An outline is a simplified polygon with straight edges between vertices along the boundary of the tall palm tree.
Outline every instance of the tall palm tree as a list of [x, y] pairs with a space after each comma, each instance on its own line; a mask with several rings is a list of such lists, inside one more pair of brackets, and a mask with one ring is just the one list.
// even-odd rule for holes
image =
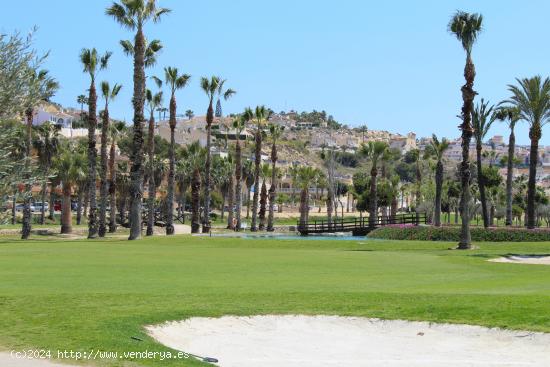
[[90, 204], [88, 218], [88, 238], [95, 238], [98, 234], [98, 228], [96, 218], [97, 203], [96, 200], [96, 161], [97, 157], [96, 140], [97, 115], [96, 117], [97, 95], [95, 81], [97, 71], [105, 69], [112, 54], [111, 52], [106, 52], [103, 56], [99, 57], [96, 48], [90, 49], [82, 49], [80, 56], [80, 60], [82, 64], [84, 73], [89, 74], [90, 78], [88, 113], [88, 195], [88, 199]]
[[530, 127], [529, 132], [529, 137], [531, 141], [529, 163], [528, 193], [527, 196], [527, 228], [534, 229], [536, 224], [535, 211], [536, 185], [536, 174], [538, 159], [539, 141], [542, 135], [542, 127], [550, 121], [550, 77], [543, 80], [539, 75], [531, 78], [516, 79], [518, 85], [509, 85], [508, 89], [512, 94], [509, 100], [505, 101], [519, 110], [519, 118], [528, 122]]
[[[149, 89], [146, 92], [146, 99], [150, 115], [148, 125], [147, 145], [148, 157], [148, 211], [146, 236], [152, 236], [154, 231], [154, 221], [155, 207], [154, 209], [156, 194], [156, 185], [154, 171], [155, 149], [154, 136], [155, 138], [155, 124], [154, 113], [162, 104], [163, 95], [162, 91], [155, 94]], [[161, 85], [159, 82], [157, 85]]]
[[251, 202], [250, 197], [250, 193], [255, 181], [255, 168], [254, 163], [250, 160], [246, 160], [243, 165], [243, 179], [245, 183], [247, 191], [246, 195], [247, 207], [247, 213], [246, 218], [249, 219], [250, 217], [250, 206]]
[[244, 131], [246, 124], [252, 117], [251, 110], [248, 109], [233, 121], [233, 126], [235, 130], [236, 137], [235, 160], [235, 178], [236, 182], [235, 197], [235, 208], [236, 226], [235, 230], [240, 231], [241, 229], [242, 194], [243, 169], [242, 164], [242, 150], [240, 141], [242, 132]]
[[34, 114], [34, 110], [37, 104], [42, 101], [47, 101], [56, 93], [59, 88], [58, 82], [50, 76], [48, 70], [41, 70], [37, 72], [33, 70], [30, 74], [28, 82], [28, 94], [27, 98], [28, 104], [25, 109], [26, 123], [26, 140], [25, 159], [24, 178], [26, 179], [24, 200], [23, 217], [22, 234], [21, 238], [26, 239], [30, 236], [31, 230], [31, 211], [30, 206], [32, 195], [32, 186], [30, 181], [31, 171], [32, 126]]
[[506, 211], [505, 226], [511, 226], [513, 221], [512, 208], [513, 202], [512, 197], [513, 174], [515, 151], [515, 135], [514, 131], [516, 123], [519, 121], [520, 117], [519, 111], [517, 107], [501, 106], [495, 112], [495, 118], [501, 121], [508, 121], [508, 125], [510, 132], [508, 146], [507, 168], [506, 189]]
[[362, 145], [360, 152], [364, 155], [368, 157], [372, 165], [370, 174], [371, 176], [369, 198], [369, 225], [372, 229], [375, 226], [377, 217], [378, 209], [377, 186], [378, 162], [388, 148], [387, 143], [382, 141], [369, 141], [367, 145]]
[[214, 120], [214, 116], [213, 101], [216, 96], [223, 96], [226, 101], [228, 99], [236, 93], [233, 89], [225, 89], [225, 84], [226, 80], [217, 76], [213, 76], [209, 79], [203, 76], [200, 83], [201, 88], [207, 96], [209, 102], [206, 117], [207, 139], [206, 145], [207, 153], [207, 157], [205, 169], [204, 203], [203, 222], [202, 233], [208, 233], [211, 227], [210, 220], [211, 178], [211, 163], [212, 159], [211, 154], [211, 127]]
[[461, 11], [457, 11], [448, 24], [449, 31], [461, 42], [462, 46], [466, 53], [466, 62], [464, 70], [464, 75], [466, 82], [461, 88], [463, 103], [461, 118], [463, 123], [458, 128], [462, 131], [462, 161], [460, 167], [461, 194], [460, 203], [460, 209], [462, 221], [459, 249], [471, 249], [471, 238], [469, 222], [470, 221], [469, 204], [471, 199], [470, 186], [470, 176], [469, 147], [473, 132], [471, 124], [471, 117], [473, 110], [473, 103], [476, 93], [473, 89], [475, 76], [475, 68], [472, 58], [472, 48], [482, 28], [483, 17], [479, 14], [471, 14]]
[[474, 136], [476, 143], [477, 173], [477, 178], [481, 204], [483, 221], [485, 229], [489, 226], [489, 216], [487, 206], [487, 201], [485, 189], [485, 180], [483, 176], [482, 165], [482, 148], [483, 140], [487, 135], [491, 126], [496, 117], [492, 114], [494, 106], [489, 106], [489, 102], [487, 102], [482, 98], [479, 104], [475, 108], [472, 115], [472, 122], [474, 130]]
[[269, 211], [268, 218], [267, 231], [271, 232], [274, 231], [274, 207], [276, 199], [277, 176], [277, 172], [276, 165], [278, 159], [277, 150], [277, 143], [283, 133], [284, 127], [279, 125], [270, 124], [269, 128], [272, 145], [271, 150], [271, 161], [272, 165], [271, 174], [271, 185], [269, 191]]
[[191, 76], [187, 74], [180, 75], [177, 68], [173, 67], [167, 67], [164, 69], [165, 73], [165, 83], [169, 86], [170, 92], [170, 117], [169, 121], [170, 131], [169, 166], [168, 183], [167, 208], [166, 231], [167, 235], [174, 235], [173, 216], [173, 207], [175, 184], [175, 131], [177, 120], [176, 121], [177, 104], [175, 95], [177, 90], [185, 88]]
[[442, 198], [443, 178], [444, 172], [443, 159], [445, 151], [449, 148], [450, 144], [446, 138], [439, 140], [435, 134], [433, 134], [431, 142], [429, 144], [426, 148], [425, 153], [427, 157], [433, 157], [436, 161], [435, 176], [436, 190], [435, 201], [434, 220], [434, 224], [437, 228], [441, 226], [441, 204]]
[[190, 121], [194, 116], [194, 112], [191, 110], [189, 109], [185, 111], [185, 115]]
[[63, 194], [61, 216], [61, 234], [67, 234], [72, 232], [71, 198], [73, 189], [79, 182], [83, 182], [88, 173], [85, 153], [75, 152], [70, 145], [63, 148], [63, 151], [55, 158], [54, 163], [58, 176], [62, 183], [62, 192]]
[[124, 123], [116, 123], [110, 125], [109, 132], [110, 147], [109, 158], [109, 197], [110, 205], [109, 230], [110, 233], [115, 233], [117, 228], [116, 223], [116, 215], [117, 211], [116, 198], [116, 181], [117, 183], [115, 162], [116, 156], [116, 146], [122, 132], [125, 128]]
[[131, 200], [130, 215], [130, 231], [129, 240], [134, 240], [140, 238], [142, 229], [141, 210], [143, 193], [142, 188], [144, 171], [143, 166], [143, 133], [145, 94], [145, 75], [147, 44], [143, 29], [148, 21], [159, 22], [163, 15], [169, 13], [169, 9], [158, 7], [156, 0], [121, 0], [121, 3], [114, 3], [106, 10], [106, 14], [112, 17], [125, 28], [136, 32], [132, 49], [134, 64], [133, 79], [134, 83], [133, 100], [134, 113], [133, 122], [133, 140], [131, 158], [132, 166], [130, 174], [130, 196]]
[[46, 122], [37, 128], [37, 138], [35, 143], [38, 153], [39, 162], [43, 176], [43, 180], [41, 194], [41, 201], [43, 204], [41, 208], [40, 224], [45, 224], [45, 211], [46, 193], [48, 181], [50, 178], [53, 157], [57, 154], [60, 142], [59, 126]]
[[107, 222], [106, 213], [108, 198], [109, 183], [108, 182], [108, 155], [107, 151], [108, 147], [108, 138], [110, 127], [109, 102], [114, 100], [118, 95], [123, 85], [115, 84], [111, 89], [109, 82], [103, 81], [101, 84], [102, 96], [105, 103], [102, 118], [101, 140], [100, 159], [100, 195], [99, 218], [99, 237], [104, 237], [107, 230]]
[[299, 187], [301, 191], [300, 196], [300, 226], [307, 224], [309, 216], [309, 187], [314, 183], [316, 179], [319, 174], [319, 170], [311, 166], [300, 166], [297, 171], [297, 182]]
[[254, 232], [258, 230], [257, 222], [259, 205], [260, 185], [260, 176], [262, 141], [263, 128], [269, 117], [269, 110], [263, 105], [261, 106], [257, 106], [254, 113], [254, 121], [256, 125], [255, 140], [255, 151], [254, 174], [254, 188], [253, 203], [252, 216], [251, 231]]

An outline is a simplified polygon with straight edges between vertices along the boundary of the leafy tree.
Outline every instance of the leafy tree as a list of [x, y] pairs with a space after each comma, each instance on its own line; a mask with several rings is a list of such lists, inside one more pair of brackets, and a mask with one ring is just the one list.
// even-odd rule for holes
[[371, 141], [366, 145], [362, 145], [360, 153], [368, 157], [371, 163], [370, 180], [369, 207], [369, 226], [373, 228], [375, 227], [378, 211], [377, 182], [378, 169], [377, 165], [380, 158], [388, 148], [387, 143], [380, 141]]

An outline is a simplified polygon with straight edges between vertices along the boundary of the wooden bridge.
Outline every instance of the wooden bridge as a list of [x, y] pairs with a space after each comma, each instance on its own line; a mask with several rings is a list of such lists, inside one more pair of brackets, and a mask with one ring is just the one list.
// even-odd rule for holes
[[369, 224], [369, 217], [357, 218], [342, 218], [334, 219], [330, 222], [324, 220], [309, 222], [297, 222], [297, 228], [301, 235], [330, 233], [347, 232], [351, 232], [353, 236], [364, 236], [374, 229], [388, 225], [401, 224], [409, 224], [418, 225], [421, 223], [426, 223], [427, 219], [425, 214], [409, 213], [390, 216], [378, 216], [373, 225]]

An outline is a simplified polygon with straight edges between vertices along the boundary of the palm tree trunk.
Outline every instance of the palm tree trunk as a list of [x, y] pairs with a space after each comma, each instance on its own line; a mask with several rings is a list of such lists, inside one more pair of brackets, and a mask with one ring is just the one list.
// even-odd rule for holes
[[278, 158], [277, 155], [277, 150], [276, 141], [274, 140], [272, 145], [271, 158], [272, 164], [272, 168], [271, 185], [269, 191], [269, 209], [267, 229], [268, 232], [274, 232], [274, 207], [276, 199], [277, 176], [276, 167], [276, 163]]
[[509, 138], [508, 156], [507, 163], [506, 193], [506, 226], [512, 226], [512, 206], [513, 202], [512, 200], [513, 168], [513, 164], [515, 152], [515, 134], [512, 128]]
[[473, 130], [471, 124], [471, 118], [473, 107], [473, 102], [475, 95], [473, 87], [475, 75], [475, 67], [469, 55], [468, 55], [464, 72], [466, 83], [461, 89], [463, 100], [462, 114], [463, 122], [460, 126], [462, 133], [462, 161], [460, 167], [461, 193], [460, 204], [460, 212], [462, 221], [461, 226], [460, 241], [458, 247], [460, 249], [471, 249], [470, 219], [469, 206], [471, 197], [470, 188], [470, 178], [471, 174], [470, 169], [469, 152], [469, 148]]
[[259, 219], [259, 230], [261, 231], [265, 230], [266, 222], [266, 216], [267, 194], [267, 189], [265, 177], [262, 182], [260, 198], [260, 206], [258, 215]]
[[376, 165], [373, 165], [371, 172], [371, 180], [369, 196], [369, 227], [374, 228], [376, 224], [377, 218], [377, 210], [378, 212], [377, 203], [377, 170]]
[[108, 198], [108, 182], [107, 178], [108, 162], [107, 147], [108, 143], [109, 117], [108, 105], [106, 104], [103, 114], [101, 134], [100, 163], [100, 196], [99, 219], [99, 229], [98, 231], [99, 237], [105, 237], [107, 222], [106, 214]]
[[13, 192], [12, 202], [11, 215], [11, 224], [14, 225], [16, 224], [16, 204], [17, 206], [16, 200], [18, 192], [17, 187], [16, 187]]
[[[236, 188], [235, 192], [236, 208], [235, 212], [236, 214], [236, 230], [240, 232], [241, 226], [242, 190], [242, 155], [240, 142], [241, 141], [237, 140], [236, 147], [236, 159], [235, 172]], [[239, 136], [236, 137], [239, 139]]]
[[115, 233], [117, 228], [116, 223], [116, 214], [117, 210], [116, 205], [116, 180], [115, 157], [115, 141], [112, 139], [111, 143], [109, 159], [109, 168], [110, 174], [109, 189], [110, 205], [111, 213], [110, 211], [109, 232], [111, 233]]
[[327, 215], [328, 227], [330, 228], [332, 224], [333, 218], [333, 211], [334, 209], [333, 204], [334, 204], [333, 197], [333, 188], [331, 183], [329, 181], [329, 184], [327, 190], [327, 197], [326, 201], [327, 211]]
[[230, 229], [234, 229], [234, 224], [233, 224], [235, 216], [234, 215], [234, 210], [235, 188], [235, 184], [234, 175], [230, 174], [229, 180], [228, 201], [228, 207], [229, 207], [228, 211], [227, 228]]
[[82, 210], [83, 192], [82, 188], [79, 188], [78, 190], [77, 205], [76, 222], [77, 226], [81, 224]]
[[528, 185], [527, 208], [527, 222], [526, 224], [528, 229], [534, 229], [536, 225], [535, 218], [535, 206], [536, 184], [536, 173], [538, 161], [538, 150], [539, 140], [541, 136], [541, 128], [539, 124], [535, 124], [530, 128], [529, 135], [531, 142], [530, 151], [529, 172]]
[[148, 138], [147, 142], [148, 146], [149, 171], [148, 178], [148, 219], [147, 223], [146, 236], [152, 236], [154, 232], [155, 210], [156, 187], [154, 167], [154, 150], [155, 146], [154, 139], [154, 123], [153, 111], [151, 111], [151, 115], [149, 120], [148, 129]]
[[41, 209], [40, 224], [44, 225], [45, 223], [45, 208], [46, 196], [47, 184], [45, 180], [43, 184], [42, 183], [41, 198], [42, 205]]
[[49, 203], [49, 214], [48, 219], [53, 220], [55, 219], [55, 207], [54, 209], [55, 203], [55, 185], [52, 181], [50, 184]]
[[200, 200], [201, 178], [199, 168], [195, 168], [193, 172], [192, 185], [191, 184], [192, 196], [192, 203], [191, 233], [200, 233]]
[[443, 165], [440, 159], [437, 163], [436, 168], [435, 180], [436, 186], [435, 206], [434, 215], [434, 224], [437, 228], [441, 226], [441, 203], [442, 197], [443, 175]]
[[255, 160], [254, 183], [254, 190], [253, 201], [252, 216], [251, 231], [254, 232], [258, 230], [257, 223], [258, 212], [259, 206], [260, 184], [260, 176], [261, 154], [261, 150], [262, 138], [260, 128], [258, 127], [256, 132], [255, 141]]
[[32, 195], [32, 186], [30, 183], [30, 169], [31, 153], [32, 135], [32, 131], [33, 109], [29, 108], [26, 112], [27, 124], [26, 144], [25, 151], [25, 172], [24, 172], [26, 180], [25, 187], [24, 204], [23, 213], [22, 234], [21, 238], [26, 240], [30, 236], [31, 230], [31, 224], [32, 214], [30, 208], [31, 201]]
[[478, 185], [480, 194], [480, 198], [482, 211], [483, 224], [485, 228], [488, 228], [489, 224], [488, 212], [487, 207], [487, 201], [485, 189], [485, 183], [482, 170], [482, 160], [481, 156], [482, 150], [481, 141], [478, 141], [476, 145], [477, 165]]
[[167, 203], [166, 210], [167, 208], [166, 231], [167, 235], [174, 235], [173, 216], [173, 208], [175, 185], [175, 129], [177, 121], [176, 120], [176, 100], [173, 93], [170, 102], [170, 136], [169, 159], [168, 187], [167, 198]]
[[250, 195], [251, 187], [247, 186], [247, 192], [246, 196], [247, 200], [247, 213], [246, 218], [249, 219], [250, 217], [250, 203], [251, 205]]
[[307, 188], [303, 188], [301, 191], [300, 198], [300, 227], [301, 227], [307, 224], [308, 220], [309, 205], [308, 200], [309, 195], [308, 190]]
[[206, 120], [207, 128], [207, 144], [206, 142], [207, 153], [205, 169], [205, 176], [204, 199], [204, 203], [203, 224], [202, 233], [209, 233], [211, 228], [210, 213], [211, 189], [211, 126], [213, 122], [214, 114], [212, 103], [212, 99], [211, 98], [207, 112]]
[[130, 230], [129, 241], [141, 238], [142, 222], [143, 173], [143, 127], [144, 115], [145, 73], [144, 69], [145, 41], [141, 24], [138, 24], [138, 29], [135, 37], [134, 56], [134, 71], [133, 80], [134, 84], [133, 101], [134, 112], [133, 123], [133, 140], [131, 158], [132, 166], [130, 172], [130, 185], [129, 189], [130, 197]]
[[95, 134], [97, 125], [96, 108], [97, 98], [94, 79], [92, 77], [89, 93], [88, 134], [88, 192], [89, 203], [88, 226], [88, 239], [96, 238], [98, 234], [98, 229], [96, 215], [97, 208], [96, 193], [96, 161], [97, 157], [96, 142], [96, 138]]
[[61, 234], [68, 234], [72, 232], [72, 224], [71, 201], [71, 196], [72, 188], [70, 183], [63, 182], [63, 198], [62, 202], [61, 225]]

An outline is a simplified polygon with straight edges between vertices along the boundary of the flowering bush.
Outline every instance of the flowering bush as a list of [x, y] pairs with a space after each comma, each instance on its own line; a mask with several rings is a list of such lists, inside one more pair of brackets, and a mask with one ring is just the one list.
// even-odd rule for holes
[[[399, 240], [441, 241], [459, 241], [460, 237], [460, 227], [442, 227], [424, 226], [402, 225], [388, 225], [390, 226], [381, 227], [371, 232], [367, 237], [380, 239]], [[550, 241], [550, 229], [536, 229], [530, 230], [523, 228], [493, 228], [471, 227], [471, 236], [473, 241], [506, 242], [533, 242]]]

